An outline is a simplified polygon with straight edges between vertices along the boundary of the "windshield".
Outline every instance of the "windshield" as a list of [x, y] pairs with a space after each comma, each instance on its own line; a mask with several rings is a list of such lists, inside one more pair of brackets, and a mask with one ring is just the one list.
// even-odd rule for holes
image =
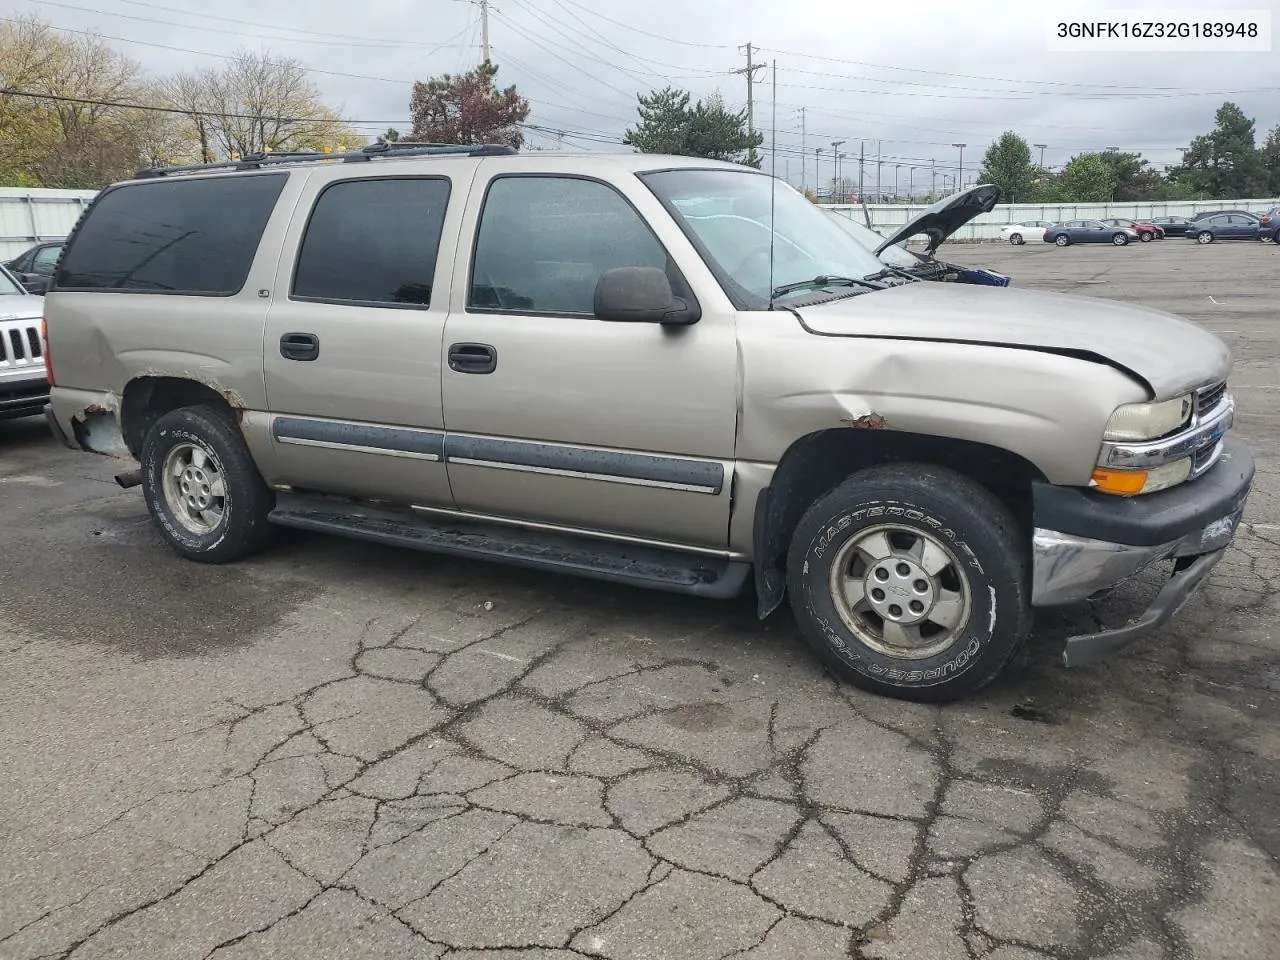
[[5, 268], [0, 268], [0, 295], [26, 294], [27, 291], [18, 284]]
[[[885, 241], [885, 237], [859, 222], [843, 214], [829, 213], [828, 216], [843, 230], [872, 252]], [[921, 266], [922, 259], [916, 254], [906, 249], [899, 243], [886, 248], [878, 257], [882, 263], [901, 269], [909, 269]]]
[[[763, 309], [769, 305], [771, 289], [824, 277], [866, 277], [880, 273], [885, 267], [872, 253], [792, 187], [769, 176], [749, 171], [682, 169], [641, 175], [647, 184], [667, 206], [686, 233], [690, 235], [729, 294], [741, 307]], [[774, 228], [770, 230], [771, 204]]]

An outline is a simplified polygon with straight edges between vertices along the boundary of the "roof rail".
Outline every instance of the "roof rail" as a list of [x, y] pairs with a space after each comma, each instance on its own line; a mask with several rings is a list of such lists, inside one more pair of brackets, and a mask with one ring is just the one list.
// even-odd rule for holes
[[135, 175], [136, 179], [154, 178], [183, 173], [224, 169], [239, 171], [260, 169], [264, 166], [309, 162], [340, 161], [345, 163], [369, 161], [373, 159], [444, 155], [461, 155], [475, 157], [514, 155], [517, 151], [508, 146], [493, 144], [473, 145], [439, 144], [424, 145], [414, 144], [400, 147], [393, 143], [382, 142], [366, 146], [359, 150], [338, 153], [315, 151], [250, 154], [240, 159], [139, 170]]

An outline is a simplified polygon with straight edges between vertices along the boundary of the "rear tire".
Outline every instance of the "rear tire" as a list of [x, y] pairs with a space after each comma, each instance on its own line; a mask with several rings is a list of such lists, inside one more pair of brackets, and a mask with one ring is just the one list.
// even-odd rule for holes
[[264, 546], [273, 529], [266, 518], [274, 505], [274, 496], [263, 480], [228, 410], [210, 404], [177, 409], [159, 418], [145, 437], [141, 457], [144, 497], [149, 511], [169, 545], [185, 558], [207, 563], [226, 563], [246, 557]]
[[1127, 245], [1129, 241], [1127, 236], [1122, 233], [1117, 233], [1113, 235], [1112, 240], [1113, 244], [1119, 246]]
[[814, 503], [802, 517], [793, 535], [786, 566], [792, 611], [806, 640], [836, 673], [860, 688], [899, 699], [935, 703], [969, 696], [989, 684], [1016, 654], [1030, 631], [1027, 547], [1009, 510], [985, 489], [960, 473], [926, 464], [891, 464], [856, 473]]

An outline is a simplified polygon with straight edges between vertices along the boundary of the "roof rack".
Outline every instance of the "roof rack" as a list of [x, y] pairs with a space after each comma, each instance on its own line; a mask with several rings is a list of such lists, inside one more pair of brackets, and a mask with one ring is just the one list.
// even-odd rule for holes
[[259, 169], [263, 166], [322, 161], [363, 162], [378, 158], [397, 158], [418, 156], [459, 155], [474, 157], [514, 155], [517, 151], [510, 147], [494, 144], [472, 145], [442, 144], [412, 144], [401, 147], [394, 143], [383, 142], [369, 145], [358, 150], [338, 153], [314, 151], [251, 154], [236, 160], [217, 161], [206, 163], [144, 169], [135, 173], [135, 179], [153, 178], [182, 173], [226, 169], [238, 171]]

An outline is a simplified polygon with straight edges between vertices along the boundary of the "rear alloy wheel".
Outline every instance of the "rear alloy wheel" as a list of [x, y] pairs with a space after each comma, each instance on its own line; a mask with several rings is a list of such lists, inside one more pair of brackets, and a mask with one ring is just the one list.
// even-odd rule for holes
[[1011, 244], [1017, 245], [1021, 245], [1025, 242], [1021, 234], [1015, 233], [1011, 234], [1009, 239]]
[[246, 557], [264, 545], [271, 531], [267, 518], [275, 498], [261, 476], [229, 412], [211, 404], [177, 409], [159, 418], [147, 434], [141, 453], [144, 500], [165, 539], [176, 552], [190, 559], [208, 563], [225, 563]]
[[876, 693], [901, 699], [935, 702], [958, 699], [981, 689], [1000, 673], [1024, 641], [1031, 627], [1026, 549], [1010, 511], [985, 489], [959, 473], [925, 463], [883, 465], [856, 473], [813, 504], [796, 527], [787, 559], [788, 590], [793, 613], [805, 638], [830, 667], [853, 684]]
[[1142, 242], [1151, 242], [1154, 238], [1154, 234], [1147, 232], [1145, 232], [1139, 235]]
[[1065, 234], [1060, 234], [1054, 240], [1055, 244], [1061, 247], [1069, 246], [1070, 240]]
[[1205, 244], [1212, 243], [1214, 239], [1212, 232], [1204, 231], [1199, 233], [1196, 239], [1198, 243]]

